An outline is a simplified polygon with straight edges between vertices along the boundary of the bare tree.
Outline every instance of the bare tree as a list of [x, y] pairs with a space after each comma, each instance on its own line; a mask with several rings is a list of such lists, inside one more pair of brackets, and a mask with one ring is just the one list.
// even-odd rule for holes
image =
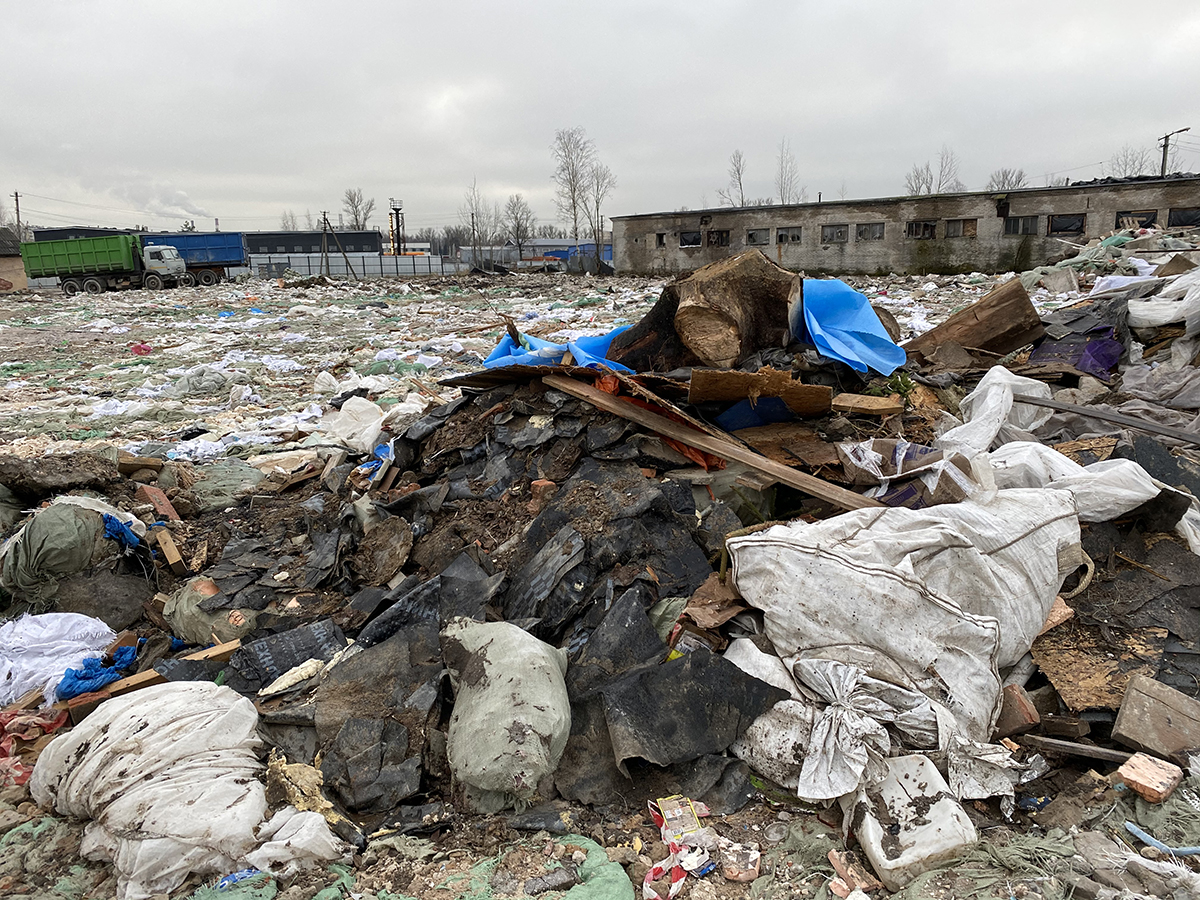
[[1150, 174], [1153, 170], [1153, 159], [1150, 151], [1143, 147], [1136, 147], [1126, 144], [1110, 158], [1103, 168], [1104, 174], [1110, 177], [1124, 178]]
[[[781, 204], [800, 202], [807, 197], [801, 197], [802, 191], [798, 182], [798, 169], [796, 160], [791, 150], [788, 139], [784, 138], [780, 141], [775, 177], [775, 187]], [[802, 192], [806, 195], [806, 189]]]
[[555, 162], [555, 169], [552, 179], [556, 187], [556, 205], [560, 220], [570, 226], [570, 235], [575, 241], [578, 254], [580, 222], [586, 211], [588, 191], [587, 184], [589, 171], [595, 155], [594, 145], [581, 127], [557, 130], [551, 152]]
[[542, 239], [564, 239], [570, 237], [566, 230], [551, 223], [547, 223], [537, 226], [535, 237]]
[[730, 157], [728, 174], [730, 179], [727, 187], [718, 189], [718, 193], [720, 204], [736, 207], [743, 207], [747, 205], [744, 188], [745, 159], [741, 149], [735, 149]]
[[478, 264], [482, 256], [482, 248], [486, 246], [490, 248], [503, 238], [503, 214], [498, 203], [489, 203], [478, 188], [477, 179], [473, 179], [470, 185], [464, 194], [464, 202], [459, 206], [458, 215], [461, 225], [469, 229], [473, 251], [474, 264]]
[[343, 199], [343, 210], [349, 220], [349, 229], [356, 231], [366, 230], [369, 219], [375, 207], [375, 199], [365, 200], [361, 188], [352, 188], [345, 191]]
[[928, 161], [922, 165], [914, 163], [912, 168], [905, 178], [905, 195], [914, 196], [929, 194], [933, 192], [933, 174]]
[[305, 210], [305, 222], [306, 230], [311, 232], [315, 230], [315, 222], [310, 210]]
[[840, 200], [845, 200], [848, 195], [848, 190], [846, 181], [843, 179], [839, 188], [838, 195]]
[[1059, 176], [1057, 177], [1047, 177], [1047, 186], [1067, 186], [1071, 183], [1069, 177], [1065, 176]]
[[992, 172], [985, 189], [989, 191], [1005, 191], [1024, 187], [1027, 183], [1027, 176], [1023, 169], [1001, 168]]
[[939, 153], [939, 165], [933, 193], [941, 194], [951, 192], [958, 192], [966, 190], [966, 185], [959, 179], [959, 161], [955, 152], [944, 144]]
[[603, 205], [616, 185], [616, 179], [610, 168], [595, 158], [588, 169], [586, 183], [586, 196], [587, 202], [585, 213], [595, 245], [597, 272], [601, 266], [605, 231], [605, 219], [602, 212]]
[[533, 237], [536, 226], [536, 216], [528, 204], [520, 193], [515, 193], [509, 197], [504, 212], [504, 220], [505, 230], [509, 239], [517, 246], [517, 257], [518, 263], [523, 256], [524, 245]]
[[285, 210], [281, 215], [280, 222], [280, 227], [282, 231], [298, 231], [298, 224], [297, 219], [293, 211], [289, 210]]

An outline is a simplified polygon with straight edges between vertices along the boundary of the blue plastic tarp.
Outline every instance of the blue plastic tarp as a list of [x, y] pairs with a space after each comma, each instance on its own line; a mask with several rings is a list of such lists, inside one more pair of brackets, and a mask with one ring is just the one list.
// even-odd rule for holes
[[515, 343], [507, 333], [484, 362], [486, 368], [495, 368], [510, 365], [542, 366], [560, 364], [565, 354], [570, 351], [575, 365], [596, 368], [604, 367], [623, 372], [633, 372], [629, 368], [605, 358], [613, 339], [631, 326], [627, 325], [616, 328], [605, 335], [580, 337], [564, 344], [555, 344], [539, 338], [521, 334], [522, 344]]
[[789, 326], [796, 340], [813, 344], [822, 355], [845, 363], [858, 372], [872, 370], [888, 376], [906, 362], [907, 352], [891, 340], [866, 297], [841, 281], [804, 279], [803, 284], [803, 303], [794, 303], [789, 312]]

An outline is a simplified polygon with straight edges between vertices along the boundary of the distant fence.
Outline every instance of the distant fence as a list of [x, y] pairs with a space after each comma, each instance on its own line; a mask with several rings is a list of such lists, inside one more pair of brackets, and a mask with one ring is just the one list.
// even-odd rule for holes
[[[341, 253], [330, 253], [328, 260], [328, 274], [338, 276], [347, 276], [352, 273], [360, 278], [375, 278], [389, 276], [409, 276], [443, 274], [452, 274], [465, 270], [467, 266], [455, 259], [438, 256], [400, 256], [349, 254], [350, 268]], [[250, 271], [261, 277], [281, 277], [288, 269], [303, 275], [315, 275], [325, 273], [325, 268], [320, 254], [250, 254]]]

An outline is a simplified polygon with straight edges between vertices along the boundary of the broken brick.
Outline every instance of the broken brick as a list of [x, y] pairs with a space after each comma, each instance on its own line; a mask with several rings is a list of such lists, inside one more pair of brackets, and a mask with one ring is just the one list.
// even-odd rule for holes
[[1183, 772], [1181, 768], [1169, 762], [1139, 752], [1130, 757], [1115, 773], [1115, 778], [1144, 799], [1153, 803], [1160, 803], [1167, 799], [1182, 780]]

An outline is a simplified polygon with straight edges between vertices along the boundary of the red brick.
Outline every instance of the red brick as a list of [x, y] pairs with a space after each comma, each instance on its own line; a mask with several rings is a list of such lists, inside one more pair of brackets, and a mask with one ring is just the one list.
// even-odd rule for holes
[[1030, 732], [1040, 724], [1040, 715], [1023, 687], [1016, 685], [1007, 685], [1002, 692], [1002, 708], [994, 734], [994, 740]]
[[856, 888], [865, 892], [882, 889], [884, 885], [870, 870], [858, 854], [852, 851], [843, 851], [831, 850], [828, 854], [829, 861], [839, 876], [841, 881], [852, 891]]
[[180, 521], [180, 517], [162, 490], [154, 486], [139, 484], [134, 499], [153, 505], [158, 518], [172, 521]]

